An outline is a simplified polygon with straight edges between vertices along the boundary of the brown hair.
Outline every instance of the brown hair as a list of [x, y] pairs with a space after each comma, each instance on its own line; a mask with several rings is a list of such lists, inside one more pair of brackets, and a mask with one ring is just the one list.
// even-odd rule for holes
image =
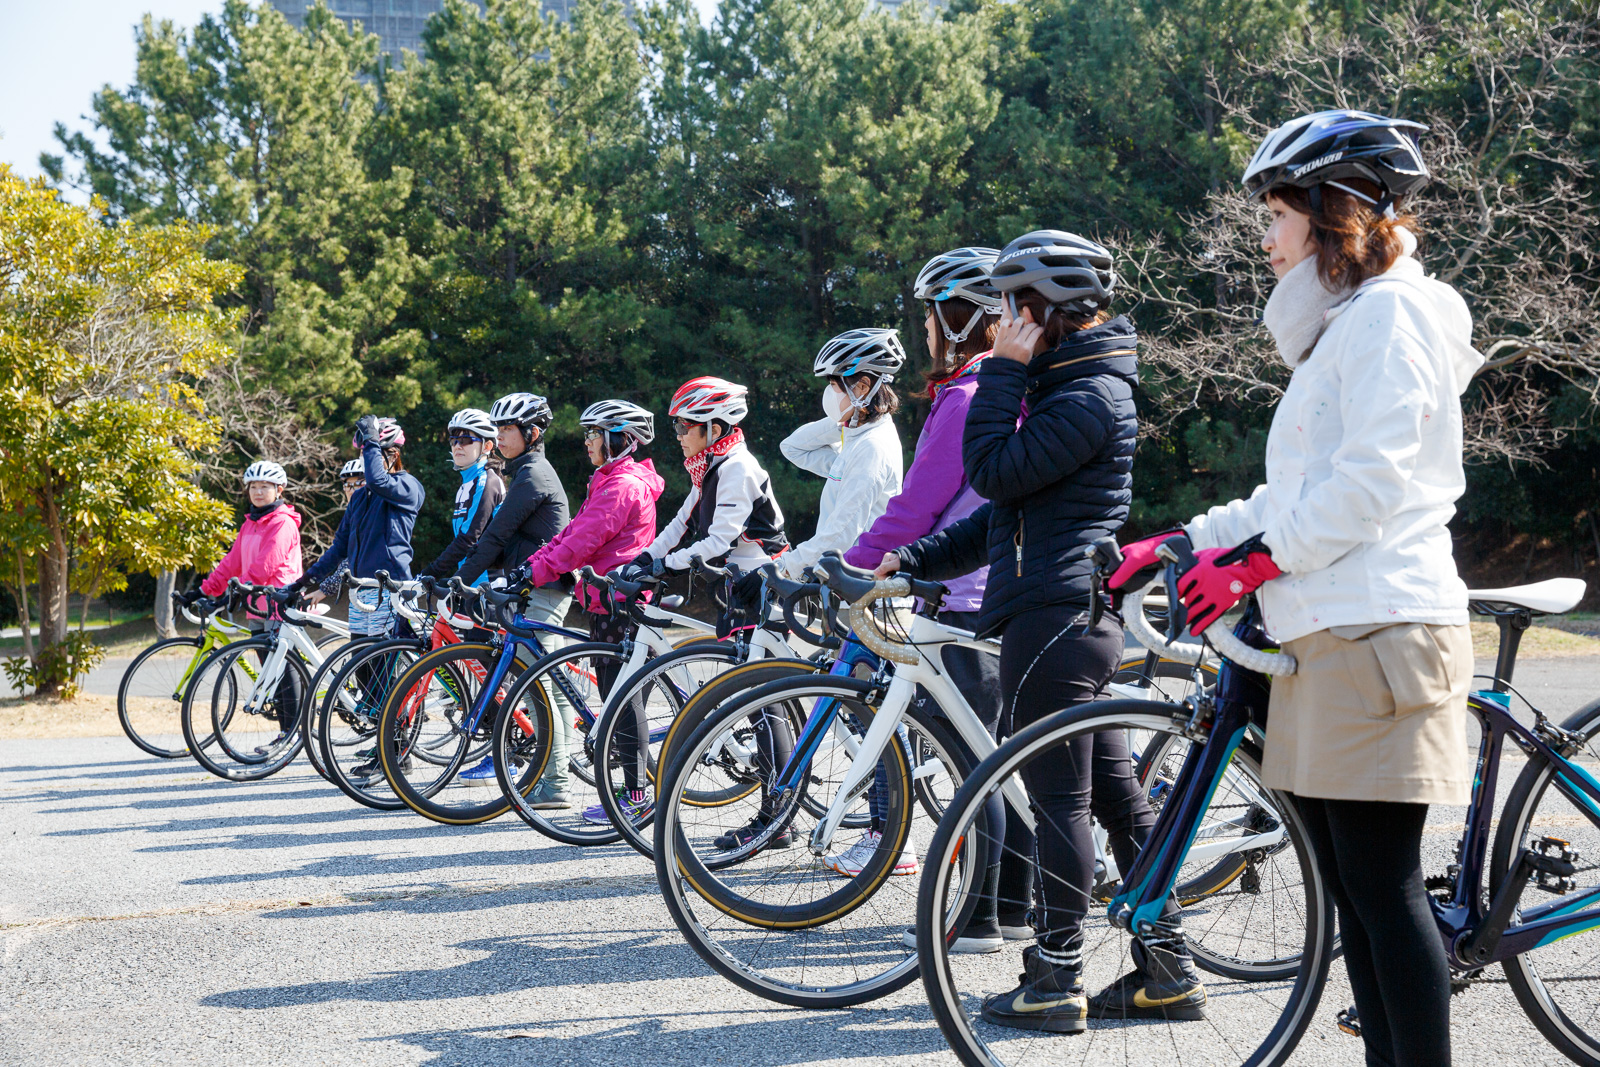
[[[940, 328], [934, 331], [935, 350], [931, 352], [932, 364], [923, 377], [931, 383], [942, 381], [959, 370], [968, 358], [992, 349], [998, 326], [998, 318], [986, 324], [980, 324], [961, 342], [951, 343]], [[975, 315], [982, 314], [982, 309], [976, 304], [958, 297], [953, 297], [939, 303], [944, 313], [944, 320], [952, 331], [960, 333]]]
[[1018, 315], [1025, 309], [1031, 312], [1033, 323], [1044, 323], [1044, 348], [1040, 351], [1048, 351], [1058, 346], [1067, 335], [1110, 321], [1112, 316], [1108, 308], [1089, 312], [1066, 311], [1059, 309], [1050, 313], [1046, 322], [1046, 312], [1051, 303], [1038, 291], [1030, 287], [1021, 289], [1010, 295], [1014, 298]]
[[[1390, 269], [1403, 252], [1403, 244], [1398, 231], [1402, 226], [1417, 234], [1418, 228], [1415, 216], [1397, 214], [1393, 220], [1374, 212], [1372, 205], [1341, 189], [1325, 184], [1319, 190], [1320, 210], [1314, 211], [1311, 190], [1289, 186], [1275, 186], [1267, 191], [1266, 197], [1278, 200], [1292, 209], [1311, 218], [1311, 237], [1317, 244], [1318, 275], [1326, 287], [1335, 292], [1352, 289]], [[1382, 194], [1376, 185], [1361, 179], [1344, 179], [1343, 183], [1376, 201]]]
[[[871, 421], [883, 415], [892, 415], [899, 410], [900, 400], [891, 383], [886, 380], [878, 389], [869, 407], [864, 413], [863, 423]], [[854, 375], [847, 378], [830, 377], [830, 381], [839, 383], [843, 392], [849, 397], [853, 392], [854, 384], [866, 376]]]
[[400, 449], [396, 448], [383, 449], [387, 469], [389, 473], [401, 473], [405, 471]]

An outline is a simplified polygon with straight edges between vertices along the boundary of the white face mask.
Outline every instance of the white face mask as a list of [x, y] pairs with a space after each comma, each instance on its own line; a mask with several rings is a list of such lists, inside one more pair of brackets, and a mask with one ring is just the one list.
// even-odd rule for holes
[[827, 416], [835, 420], [841, 418], [851, 407], [842, 392], [830, 383], [823, 393], [821, 399], [822, 409]]

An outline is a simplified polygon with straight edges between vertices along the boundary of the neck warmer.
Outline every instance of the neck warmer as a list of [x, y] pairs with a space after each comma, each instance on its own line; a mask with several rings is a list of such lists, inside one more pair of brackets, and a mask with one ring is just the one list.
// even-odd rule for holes
[[958, 370], [943, 378], [928, 383], [927, 393], [930, 399], [934, 399], [943, 388], [953, 382], [966, 377], [976, 375], [983, 362], [993, 353], [989, 350], [974, 356]]
[[283, 500], [281, 499], [261, 508], [251, 506], [248, 511], [248, 517], [251, 519], [259, 519], [272, 512], [283, 504]]
[[735, 426], [724, 436], [700, 452], [684, 461], [684, 465], [690, 476], [693, 484], [696, 488], [700, 487], [707, 469], [712, 458], [723, 456], [743, 442], [742, 427]]
[[1317, 258], [1313, 255], [1301, 261], [1280, 279], [1270, 295], [1263, 314], [1263, 321], [1275, 340], [1281, 359], [1292, 369], [1304, 361], [1320, 337], [1325, 325], [1327, 312], [1348, 298], [1349, 292], [1336, 293], [1325, 287], [1317, 273]]

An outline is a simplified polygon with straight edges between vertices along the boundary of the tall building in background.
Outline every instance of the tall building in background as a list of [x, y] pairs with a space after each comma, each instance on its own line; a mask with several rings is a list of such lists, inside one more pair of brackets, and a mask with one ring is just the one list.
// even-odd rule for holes
[[[359, 22], [366, 31], [380, 36], [381, 50], [397, 58], [402, 49], [420, 53], [422, 31], [427, 18], [441, 8], [441, 0], [327, 0], [327, 5], [334, 14], [347, 23]], [[306, 11], [315, 6], [316, 0], [272, 0], [273, 5], [296, 27], [302, 26]], [[547, 2], [546, 7], [566, 17], [567, 0], [557, 0], [553, 5]], [[480, 7], [484, 6], [481, 0], [471, 0]]]

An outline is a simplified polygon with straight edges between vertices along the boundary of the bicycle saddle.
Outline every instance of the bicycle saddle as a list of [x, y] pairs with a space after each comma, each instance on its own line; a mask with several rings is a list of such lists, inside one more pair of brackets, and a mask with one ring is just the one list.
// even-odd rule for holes
[[1522, 608], [1541, 614], [1560, 614], [1572, 610], [1582, 599], [1586, 591], [1586, 582], [1573, 578], [1558, 578], [1525, 585], [1495, 589], [1469, 589], [1469, 603], [1473, 611], [1480, 614], [1496, 614], [1491, 610], [1484, 610], [1478, 605], [1503, 610], [1507, 608]]

